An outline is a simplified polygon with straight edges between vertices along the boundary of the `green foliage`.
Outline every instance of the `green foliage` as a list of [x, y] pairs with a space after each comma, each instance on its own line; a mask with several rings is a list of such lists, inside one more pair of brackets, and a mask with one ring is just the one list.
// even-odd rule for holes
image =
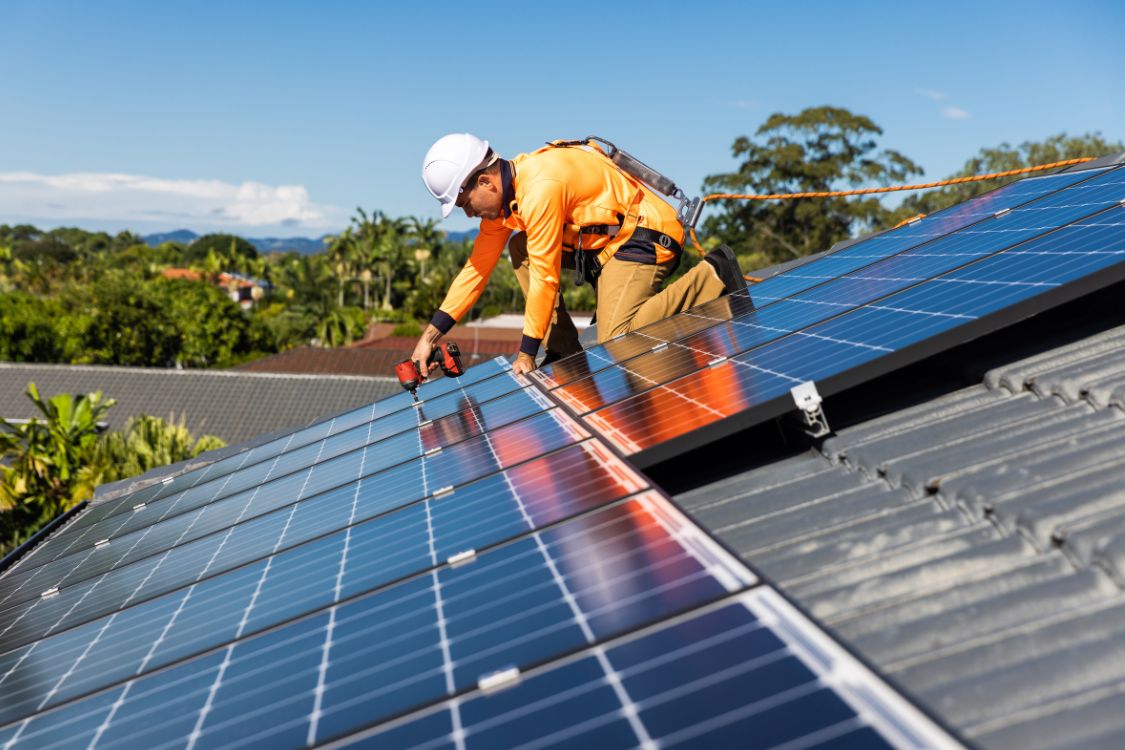
[[[994, 148], [982, 148], [978, 154], [970, 158], [961, 169], [948, 177], [952, 178], [1006, 171], [1084, 157], [1097, 157], [1125, 150], [1125, 143], [1107, 141], [1098, 133], [1089, 133], [1079, 136], [1070, 136], [1060, 133], [1038, 142], [1027, 141], [1015, 147], [1005, 142]], [[888, 216], [884, 226], [892, 226], [900, 221], [918, 214], [929, 214], [972, 198], [1023, 177], [1019, 175], [1010, 178], [959, 184], [921, 193], [908, 197], [893, 214]]]
[[225, 442], [214, 436], [206, 435], [195, 440], [186, 426], [184, 415], [177, 422], [172, 416], [167, 420], [145, 414], [129, 420], [124, 432], [110, 432], [100, 441], [92, 458], [92, 464], [100, 468], [101, 482], [110, 482], [139, 475], [157, 467], [180, 462], [195, 457], [204, 452], [226, 446]]
[[343, 346], [363, 337], [366, 331], [366, 316], [363, 310], [353, 307], [341, 307], [332, 311], [321, 319], [317, 326], [316, 337], [320, 346], [329, 347], [336, 347]]
[[136, 366], [173, 366], [181, 348], [181, 333], [161, 298], [152, 292], [152, 285], [125, 274], [114, 274], [101, 278], [91, 286], [75, 287], [63, 295], [64, 305], [71, 311], [60, 325], [74, 341], [72, 345], [76, 351], [72, 356], [71, 362]]
[[58, 334], [58, 323], [63, 315], [63, 309], [57, 300], [19, 292], [0, 294], [0, 360], [22, 362], [54, 362], [67, 360], [66, 344]]
[[45, 401], [32, 382], [26, 392], [42, 416], [19, 425], [0, 418], [0, 455], [3, 459], [0, 469], [0, 545], [10, 547], [16, 545], [41, 525], [91, 495], [99, 480], [99, 471], [90, 461], [97, 451], [98, 421], [115, 402], [111, 399], [103, 400], [101, 392], [82, 395], [59, 394]]
[[143, 415], [129, 421], [125, 431], [99, 434], [99, 423], [115, 402], [98, 392], [82, 395], [60, 394], [43, 399], [34, 383], [29, 383], [27, 393], [41, 416], [22, 424], [0, 419], [0, 552], [6, 553], [56, 516], [91, 496], [97, 485], [141, 474], [155, 467], [178, 462], [225, 445], [219, 438], [209, 436], [193, 439], [186, 427], [183, 415], [178, 422]]
[[395, 326], [392, 330], [392, 336], [399, 336], [414, 337], [422, 335], [422, 326], [415, 320], [409, 320]]
[[220, 270], [240, 270], [246, 260], [256, 260], [259, 256], [257, 249], [249, 242], [243, 238], [235, 235], [217, 233], [204, 235], [191, 242], [184, 254], [185, 262], [191, 263], [203, 260], [212, 252], [230, 266]]
[[[157, 279], [149, 285], [152, 295], [159, 300], [170, 322], [179, 328], [179, 346], [176, 356], [177, 364], [188, 367], [229, 367], [250, 357], [275, 350], [274, 336], [261, 317], [249, 316], [219, 288], [205, 283], [182, 280]], [[187, 326], [181, 321], [191, 321]]]
[[[709, 176], [703, 185], [706, 192], [747, 193], [759, 194], [838, 190], [843, 188], [897, 183], [923, 171], [912, 161], [897, 151], [879, 148], [877, 140], [883, 131], [870, 119], [841, 108], [823, 106], [806, 109], [795, 115], [773, 114], [757, 129], [754, 138], [743, 136], [735, 140], [731, 153], [741, 161], [736, 172]], [[851, 199], [839, 198], [772, 201], [719, 201], [720, 212], [706, 220], [705, 233], [720, 236], [742, 254], [756, 254], [775, 263], [823, 250], [859, 231], [883, 224], [890, 213], [876, 197]]]

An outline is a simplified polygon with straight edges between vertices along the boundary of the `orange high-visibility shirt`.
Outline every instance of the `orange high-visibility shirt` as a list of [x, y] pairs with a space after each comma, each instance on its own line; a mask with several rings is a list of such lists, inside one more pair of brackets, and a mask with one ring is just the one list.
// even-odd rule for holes
[[[526, 231], [530, 281], [526, 304], [521, 351], [535, 354], [551, 320], [559, 287], [564, 247], [571, 252], [576, 245], [579, 227], [602, 225], [616, 226], [631, 209], [638, 214], [636, 225], [662, 232], [682, 244], [683, 230], [675, 210], [652, 190], [622, 172], [601, 152], [580, 147], [545, 147], [531, 153], [518, 155], [512, 159], [514, 200], [507, 207], [511, 213], [494, 220], [482, 220], [469, 260], [453, 282], [432, 323], [446, 331], [478, 301], [512, 231]], [[615, 250], [628, 240], [632, 230], [628, 226], [616, 235], [583, 235], [583, 250]], [[675, 258], [675, 252], [653, 243], [657, 264]]]

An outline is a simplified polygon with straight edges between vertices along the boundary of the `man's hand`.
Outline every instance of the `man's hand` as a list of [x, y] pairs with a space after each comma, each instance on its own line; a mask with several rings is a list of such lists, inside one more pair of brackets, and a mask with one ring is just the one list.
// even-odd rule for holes
[[427, 325], [420, 338], [410, 358], [418, 364], [421, 369], [424, 378], [438, 366], [437, 362], [427, 364], [434, 349], [434, 346], [442, 334], [437, 328], [432, 325]]
[[536, 369], [536, 365], [534, 357], [521, 351], [517, 356], [516, 360], [512, 367], [513, 374], [525, 374]]

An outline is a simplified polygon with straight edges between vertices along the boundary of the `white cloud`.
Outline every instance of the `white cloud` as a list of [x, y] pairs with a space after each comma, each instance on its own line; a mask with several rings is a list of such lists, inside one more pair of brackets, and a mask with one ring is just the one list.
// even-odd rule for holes
[[747, 110], [753, 109], [757, 107], [757, 103], [752, 100], [740, 99], [729, 102], [729, 106], [730, 106], [736, 109]]
[[286, 228], [300, 227], [315, 230], [337, 229], [346, 222], [346, 213], [336, 207], [312, 202], [306, 188], [300, 185], [271, 185], [250, 181], [234, 184], [216, 180], [184, 180], [116, 173], [77, 173], [49, 175], [26, 172], [0, 172], [0, 217], [34, 218], [40, 221], [113, 221], [146, 223], [168, 223], [169, 228], [184, 226], [195, 229]]
[[931, 89], [918, 88], [914, 90], [916, 94], [935, 101], [941, 101], [949, 97], [945, 92]]
[[948, 119], [963, 120], [970, 118], [970, 113], [962, 108], [952, 106], [942, 109], [942, 115]]

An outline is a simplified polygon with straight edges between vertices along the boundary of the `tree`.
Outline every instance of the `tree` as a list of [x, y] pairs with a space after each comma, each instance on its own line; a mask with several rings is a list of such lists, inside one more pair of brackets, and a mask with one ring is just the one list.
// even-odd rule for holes
[[[731, 148], [734, 157], [742, 160], [736, 172], [709, 176], [703, 185], [706, 192], [762, 194], [837, 190], [852, 187], [893, 184], [922, 172], [921, 168], [898, 151], [878, 148], [877, 138], [883, 131], [870, 119], [841, 108], [823, 106], [805, 109], [794, 116], [775, 112], [757, 130], [754, 137], [738, 137]], [[758, 253], [770, 262], [779, 262], [825, 249], [856, 232], [882, 225], [890, 213], [876, 197], [755, 201], [733, 200], [719, 202], [721, 212], [706, 219], [705, 232], [719, 236], [743, 254]]]
[[[1096, 157], [1125, 150], [1125, 143], [1107, 141], [1098, 133], [1089, 133], [1079, 136], [1068, 136], [1063, 132], [1038, 142], [1026, 141], [1015, 147], [1005, 142], [994, 148], [982, 148], [978, 154], [967, 160], [964, 166], [949, 178], [953, 178], [1006, 171], [1084, 157]], [[920, 214], [929, 214], [972, 198], [1023, 177], [1019, 175], [1004, 179], [965, 183], [920, 193], [907, 198], [895, 212], [888, 216], [884, 225], [892, 226], [902, 220]]]
[[213, 250], [220, 262], [221, 270], [245, 272], [247, 268], [247, 262], [257, 260], [259, 255], [255, 246], [243, 238], [235, 235], [225, 234], [208, 234], [198, 238], [189, 245], [184, 256], [185, 263], [199, 263], [204, 261]]
[[115, 402], [98, 392], [83, 395], [59, 394], [44, 400], [34, 383], [29, 383], [27, 393], [41, 416], [24, 423], [14, 423], [0, 419], [0, 552], [5, 553], [59, 514], [91, 496], [97, 485], [140, 474], [158, 466], [179, 462], [225, 445], [218, 437], [204, 435], [195, 441], [186, 428], [183, 415], [178, 422], [143, 415], [130, 419], [124, 433], [113, 432], [101, 433], [99, 423]]
[[20, 362], [55, 362], [64, 361], [67, 354], [64, 342], [58, 331], [58, 324], [65, 311], [54, 299], [16, 292], [0, 295], [0, 360]]
[[194, 458], [204, 452], [224, 447], [226, 443], [216, 436], [205, 435], [195, 440], [185, 425], [185, 416], [181, 415], [178, 421], [171, 415], [168, 420], [142, 414], [128, 421], [125, 432], [109, 432], [99, 442], [91, 462], [97, 468], [101, 483], [110, 482], [142, 474], [154, 468]]
[[320, 345], [324, 347], [336, 347], [346, 345], [362, 337], [366, 331], [366, 316], [362, 310], [354, 307], [340, 307], [332, 311], [320, 319], [316, 328], [316, 335]]
[[165, 301], [158, 298], [143, 281], [123, 273], [104, 276], [93, 284], [72, 289], [64, 298], [64, 306], [72, 311], [60, 325], [79, 350], [71, 361], [76, 363], [107, 364], [134, 366], [173, 366], [181, 349], [181, 335], [178, 322], [173, 320]]
[[179, 346], [175, 356], [176, 364], [187, 367], [230, 367], [253, 355], [277, 350], [273, 335], [262, 321], [245, 313], [223, 290], [205, 282], [157, 278], [146, 284], [147, 291], [166, 313], [171, 324], [178, 329]]
[[0, 544], [14, 546], [40, 526], [91, 495], [100, 479], [90, 460], [96, 449], [99, 420], [115, 402], [111, 399], [104, 400], [100, 392], [75, 396], [60, 393], [44, 401], [34, 383], [29, 383], [26, 393], [42, 416], [22, 424], [0, 419], [0, 455], [4, 460], [0, 468]]

